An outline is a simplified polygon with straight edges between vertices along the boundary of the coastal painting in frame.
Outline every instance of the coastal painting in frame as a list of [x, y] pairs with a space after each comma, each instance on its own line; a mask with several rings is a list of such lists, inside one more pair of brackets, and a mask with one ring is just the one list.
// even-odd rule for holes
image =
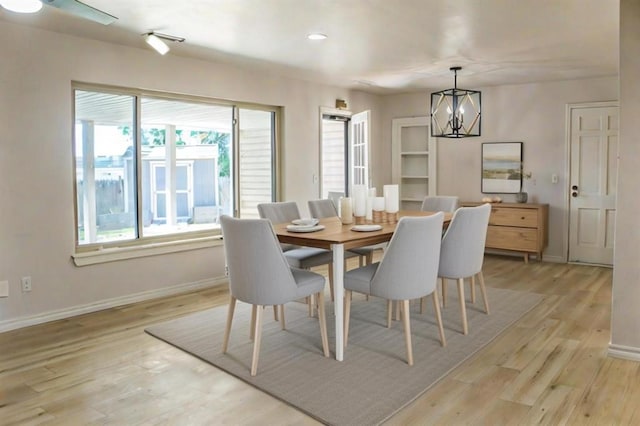
[[482, 193], [517, 193], [521, 191], [522, 175], [522, 142], [495, 142], [495, 143], [482, 143]]

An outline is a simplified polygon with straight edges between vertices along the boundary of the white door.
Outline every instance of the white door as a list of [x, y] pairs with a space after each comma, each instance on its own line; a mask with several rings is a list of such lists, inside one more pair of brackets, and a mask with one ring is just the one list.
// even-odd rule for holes
[[614, 234], [616, 215], [615, 205], [617, 185], [618, 145], [618, 106], [611, 103], [603, 106], [570, 107], [570, 175], [569, 188], [570, 194], [569, 261], [609, 265], [613, 263]]
[[370, 120], [370, 111], [369, 110], [353, 115], [351, 121], [350, 155], [349, 160], [349, 189], [356, 185], [365, 185], [370, 186], [369, 177], [369, 150]]

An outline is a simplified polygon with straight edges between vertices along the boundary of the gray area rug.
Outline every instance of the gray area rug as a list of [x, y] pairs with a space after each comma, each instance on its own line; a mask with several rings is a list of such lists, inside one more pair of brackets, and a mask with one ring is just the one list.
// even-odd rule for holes
[[469, 335], [461, 335], [461, 323], [456, 291], [452, 285], [449, 291], [449, 299], [443, 315], [447, 346], [441, 348], [431, 300], [427, 300], [427, 311], [420, 315], [418, 302], [412, 302], [411, 323], [415, 366], [407, 366], [402, 321], [394, 322], [391, 329], [386, 328], [386, 306], [383, 300], [373, 298], [369, 301], [354, 293], [349, 340], [343, 363], [333, 359], [334, 334], [333, 305], [327, 301], [327, 318], [332, 359], [323, 357], [317, 318], [308, 318], [306, 305], [294, 302], [286, 306], [287, 331], [282, 331], [274, 320], [271, 307], [265, 312], [262, 342], [257, 377], [249, 375], [253, 345], [249, 338], [250, 305], [237, 303], [228, 353], [223, 355], [221, 351], [227, 307], [219, 307], [149, 327], [147, 332], [237, 377], [326, 424], [339, 425], [372, 425], [381, 423], [418, 397], [457, 366], [487, 344], [542, 300], [540, 295], [501, 289], [487, 288], [491, 314], [487, 316], [483, 311], [481, 298], [467, 306]]

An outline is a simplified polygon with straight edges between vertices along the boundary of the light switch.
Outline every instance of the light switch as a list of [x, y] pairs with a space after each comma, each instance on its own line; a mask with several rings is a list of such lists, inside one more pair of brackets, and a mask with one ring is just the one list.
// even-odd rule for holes
[[559, 179], [557, 174], [553, 173], [551, 177], [551, 181], [553, 184], [557, 184]]
[[9, 282], [7, 281], [0, 281], [0, 297], [8, 297], [9, 295]]

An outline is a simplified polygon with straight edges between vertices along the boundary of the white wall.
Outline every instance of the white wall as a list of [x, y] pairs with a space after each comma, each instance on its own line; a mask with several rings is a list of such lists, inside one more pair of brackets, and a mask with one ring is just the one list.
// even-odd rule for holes
[[[482, 91], [482, 136], [457, 140], [439, 139], [437, 148], [438, 166], [437, 193], [444, 195], [458, 195], [463, 201], [480, 201], [483, 196], [480, 185], [481, 169], [481, 143], [486, 142], [524, 142], [523, 155], [525, 171], [534, 173], [531, 180], [525, 180], [524, 188], [529, 194], [529, 202], [549, 203], [549, 244], [543, 255], [549, 260], [564, 261], [566, 257], [566, 241], [568, 231], [565, 226], [567, 185], [566, 166], [566, 104], [571, 103], [616, 100], [618, 96], [618, 77], [517, 85], [473, 88]], [[382, 137], [388, 157], [391, 152], [391, 119], [400, 117], [428, 115], [429, 103], [429, 90], [422, 93], [386, 96], [384, 102]], [[505, 202], [515, 202], [515, 196], [510, 194], [500, 194]], [[554, 173], [559, 174], [559, 182], [552, 185], [550, 176]], [[386, 168], [386, 179], [390, 181], [390, 169]]]
[[[70, 258], [74, 250], [74, 208], [71, 139], [72, 119], [71, 80], [173, 92], [283, 106], [285, 111], [282, 199], [295, 200], [306, 210], [306, 201], [317, 196], [319, 188], [312, 178], [318, 171], [319, 106], [334, 106], [336, 98], [345, 99], [353, 111], [372, 109], [373, 117], [380, 117], [378, 96], [263, 74], [259, 71], [168, 55], [163, 57], [146, 48], [138, 49], [83, 39], [21, 26], [0, 21], [0, 125], [0, 280], [10, 280], [10, 298], [0, 298], [0, 330], [4, 324], [49, 313], [120, 299], [143, 292], [151, 293], [181, 284], [202, 282], [223, 276], [223, 250], [219, 247], [76, 268]], [[20, 290], [20, 276], [32, 276], [33, 292], [24, 294]], [[372, 131], [373, 144], [379, 137], [381, 128], [377, 124]]]
[[[319, 106], [333, 107], [336, 97], [347, 101], [352, 112], [372, 109], [372, 180], [378, 188], [391, 180], [391, 118], [428, 114], [428, 92], [383, 97], [264, 74], [258, 71], [173, 56], [162, 57], [149, 50], [125, 47], [28, 28], [0, 21], [0, 161], [0, 280], [10, 280], [10, 298], [0, 298], [0, 331], [7, 322], [99, 303], [145, 292], [154, 292], [181, 284], [200, 282], [223, 276], [223, 253], [220, 247], [76, 268], [70, 258], [74, 248], [73, 189], [71, 143], [72, 113], [71, 80], [183, 93], [284, 106], [283, 199], [296, 200], [305, 211], [307, 199], [318, 196], [318, 184], [313, 182], [313, 174], [318, 172]], [[551, 258], [564, 258], [562, 242], [566, 235], [562, 220], [566, 187], [565, 164], [565, 104], [618, 99], [617, 77], [585, 80], [480, 88], [483, 92], [483, 137], [439, 143], [439, 193], [454, 193], [468, 200], [480, 200], [480, 143], [494, 141], [524, 141], [525, 170], [534, 172], [535, 187], [530, 180], [525, 185], [533, 200], [550, 204], [550, 243], [545, 255]], [[640, 347], [637, 317], [632, 303], [638, 299], [636, 248], [624, 256], [618, 247], [638, 247], [638, 237], [632, 233], [617, 236], [616, 261], [614, 303], [620, 304], [620, 317], [614, 317], [614, 337], [625, 344]], [[627, 92], [636, 98], [621, 99], [621, 154], [629, 150], [631, 164], [621, 161], [620, 194], [618, 223], [632, 230], [639, 199], [626, 187], [639, 179], [634, 167], [638, 146], [637, 136], [638, 94], [633, 87], [639, 66], [627, 64]], [[33, 292], [24, 295], [20, 290], [19, 279], [26, 274], [33, 277]], [[637, 34], [627, 34], [628, 52], [638, 51]], [[560, 174], [560, 183], [550, 184], [550, 173]], [[624, 107], [635, 105], [625, 120]], [[636, 318], [635, 326], [622, 326]]]
[[640, 58], [638, 54], [640, 47], [640, 3], [636, 0], [622, 0], [620, 4], [621, 25], [620, 32], [620, 127], [617, 210], [617, 221], [613, 279], [611, 341], [610, 353], [616, 355], [640, 361], [640, 284], [639, 280], [640, 274], [639, 250], [640, 244], [640, 227], [638, 223], [638, 213], [640, 209], [640, 198], [638, 194], [638, 184], [640, 180], [640, 168], [638, 162], [640, 155], [640, 88], [637, 81], [640, 74]]

